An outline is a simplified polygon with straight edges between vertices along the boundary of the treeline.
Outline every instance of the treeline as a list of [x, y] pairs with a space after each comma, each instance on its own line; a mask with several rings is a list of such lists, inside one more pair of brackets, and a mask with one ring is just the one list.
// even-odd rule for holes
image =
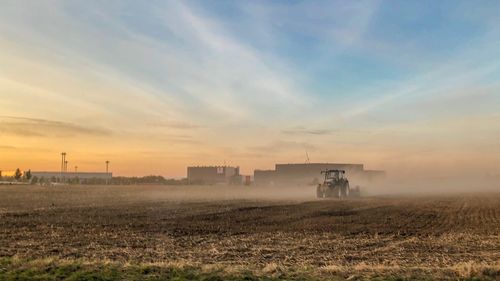
[[0, 169], [0, 181], [10, 181], [23, 182], [30, 181], [32, 177], [31, 172], [31, 170], [25, 171], [24, 173], [18, 168], [17, 168], [12, 176], [7, 176], [3, 175], [3, 173]]
[[17, 169], [13, 176], [4, 176], [0, 170], [0, 182], [3, 181], [5, 185], [10, 182], [15, 183], [20, 183], [42, 185], [50, 185], [55, 183], [68, 184], [97, 185], [125, 185], [146, 184], [169, 185], [187, 185], [187, 178], [179, 179], [168, 179], [158, 175], [152, 175], [141, 177], [112, 177], [111, 179], [95, 178], [83, 178], [73, 177], [69, 178], [51, 177], [42, 177], [32, 176], [30, 169], [24, 173]]
[[62, 179], [54, 177], [50, 178], [41, 178], [33, 177], [30, 184], [37, 184], [44, 185], [52, 183], [76, 184], [89, 185], [124, 185], [147, 184], [170, 185], [182, 185], [187, 184], [187, 179], [167, 179], [162, 176], [158, 176], [150, 175], [151, 176], [137, 177], [114, 177], [110, 179], [96, 178], [64, 178]]
[[130, 177], [114, 177], [110, 179], [94, 178], [87, 178], [83, 179], [79, 178], [55, 178], [57, 177], [47, 178], [43, 177], [39, 178], [35, 176], [31, 178], [30, 184], [34, 184], [43, 185], [48, 185], [56, 183], [65, 184], [72, 184], [95, 185], [125, 185], [142, 184], [175, 185], [183, 185], [187, 184], [187, 179], [167, 179], [161, 176]]

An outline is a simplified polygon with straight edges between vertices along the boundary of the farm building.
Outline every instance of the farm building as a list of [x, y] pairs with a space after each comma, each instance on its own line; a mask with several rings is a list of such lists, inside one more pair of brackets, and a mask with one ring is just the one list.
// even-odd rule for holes
[[239, 171], [239, 167], [223, 166], [197, 166], [193, 167], [187, 167], [187, 178], [189, 184], [220, 184], [241, 183], [242, 179]]
[[304, 163], [300, 164], [275, 164], [275, 170], [254, 170], [254, 181], [256, 185], [278, 185], [282, 184], [291, 185], [289, 184], [295, 185], [308, 184], [321, 181], [322, 179], [321, 171], [328, 169], [338, 169], [345, 170], [349, 178], [364, 181], [370, 181], [385, 177], [385, 171], [364, 170], [364, 164], [358, 164], [326, 163]]

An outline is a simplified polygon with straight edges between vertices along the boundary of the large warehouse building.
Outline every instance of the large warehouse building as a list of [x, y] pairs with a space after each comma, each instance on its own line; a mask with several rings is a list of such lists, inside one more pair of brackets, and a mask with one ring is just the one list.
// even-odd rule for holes
[[254, 181], [256, 185], [280, 185], [284, 184], [289, 185], [296, 185], [309, 184], [322, 181], [321, 171], [328, 169], [338, 169], [345, 170], [348, 178], [357, 181], [363, 181], [363, 182], [376, 180], [385, 177], [385, 171], [365, 170], [363, 164], [352, 164], [330, 163], [305, 163], [301, 164], [275, 164], [275, 170], [254, 170]]
[[220, 184], [241, 183], [242, 179], [239, 171], [239, 167], [223, 166], [197, 166], [193, 167], [187, 167], [187, 176], [188, 184]]

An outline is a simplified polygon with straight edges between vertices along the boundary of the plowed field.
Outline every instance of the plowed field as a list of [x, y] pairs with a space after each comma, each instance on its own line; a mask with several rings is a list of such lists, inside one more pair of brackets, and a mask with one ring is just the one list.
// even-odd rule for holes
[[234, 268], [253, 270], [265, 274], [274, 274], [278, 271], [307, 271], [318, 278], [364, 278], [372, 276], [387, 276], [447, 278], [464, 278], [474, 276], [493, 279], [500, 277], [500, 194], [399, 197], [373, 197], [354, 200], [314, 200], [308, 189], [280, 199], [275, 194], [265, 201], [267, 190], [250, 191], [236, 186], [245, 196], [238, 198], [238, 191], [224, 187], [80, 187], [0, 187], [0, 257], [34, 260], [50, 257], [63, 260], [106, 261], [143, 264], [173, 263], [197, 266], [213, 265], [227, 269]]

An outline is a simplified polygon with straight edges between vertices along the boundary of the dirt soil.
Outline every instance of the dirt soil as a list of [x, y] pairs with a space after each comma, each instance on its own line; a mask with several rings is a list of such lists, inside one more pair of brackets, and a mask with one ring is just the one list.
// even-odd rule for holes
[[498, 278], [500, 271], [500, 194], [400, 197], [374, 197], [351, 200], [317, 200], [313, 198], [314, 188], [303, 188], [286, 192], [248, 187], [189, 187], [143, 186], [112, 187], [108, 186], [8, 187], [0, 186], [0, 257], [16, 257], [30, 259], [55, 258], [146, 263], [176, 262], [181, 263], [281, 270], [307, 268], [318, 272], [337, 273], [345, 277], [386, 272], [398, 275], [452, 276], [465, 277], [484, 274], [492, 278]]

